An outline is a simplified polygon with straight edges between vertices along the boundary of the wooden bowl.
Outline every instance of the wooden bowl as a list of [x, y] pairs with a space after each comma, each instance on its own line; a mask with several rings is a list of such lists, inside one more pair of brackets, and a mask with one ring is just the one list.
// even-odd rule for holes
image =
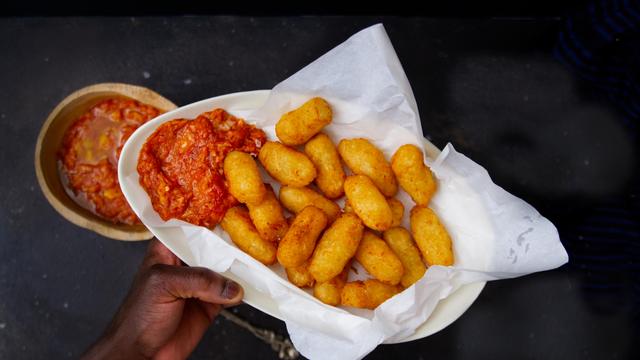
[[101, 83], [82, 88], [65, 98], [50, 114], [44, 123], [38, 137], [35, 152], [35, 169], [39, 185], [46, 198], [56, 211], [72, 223], [112, 239], [130, 241], [145, 240], [150, 239], [153, 235], [144, 225], [136, 225], [116, 224], [100, 217], [79, 205], [66, 193], [59, 174], [58, 163], [58, 154], [65, 132], [72, 122], [94, 105], [107, 98], [129, 98], [152, 106], [164, 112], [175, 109], [176, 105], [152, 90], [143, 87], [118, 83]]

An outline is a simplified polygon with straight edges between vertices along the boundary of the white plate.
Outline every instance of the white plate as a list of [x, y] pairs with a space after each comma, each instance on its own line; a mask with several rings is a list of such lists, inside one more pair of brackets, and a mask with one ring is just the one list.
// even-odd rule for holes
[[[224, 95], [200, 101], [177, 109], [162, 115], [143, 125], [129, 138], [122, 151], [118, 171], [121, 184], [124, 184], [123, 178], [136, 172], [139, 151], [146, 140], [163, 122], [178, 118], [193, 118], [202, 113], [217, 108], [233, 109], [233, 111], [246, 112], [259, 108], [267, 99], [270, 90], [258, 90]], [[433, 313], [423, 325], [418, 328], [414, 334], [398, 342], [404, 342], [423, 338], [441, 330], [461, 316], [477, 298], [484, 287], [485, 282], [463, 285], [459, 290], [439, 302]], [[244, 302], [255, 308], [279, 319], [282, 317], [275, 303], [268, 297], [249, 286], [237, 277], [230, 273], [222, 274], [241, 284], [245, 290]], [[175, 239], [184, 235], [171, 228], [148, 226], [149, 230], [173, 252], [186, 263], [194, 263], [190, 253], [179, 241], [164, 241], [168, 239]], [[424, 143], [427, 155], [433, 158], [437, 157], [440, 151], [431, 143], [425, 139]], [[145, 191], [139, 186], [132, 188], [122, 185], [122, 191], [127, 199], [132, 199], [133, 192]], [[131, 203], [132, 208], [138, 215], [142, 210], [139, 204]]]

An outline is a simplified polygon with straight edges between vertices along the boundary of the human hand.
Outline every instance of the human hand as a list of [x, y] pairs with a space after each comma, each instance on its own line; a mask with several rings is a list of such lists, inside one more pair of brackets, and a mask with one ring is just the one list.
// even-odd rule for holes
[[156, 239], [150, 241], [147, 253], [130, 290], [123, 303], [103, 336], [83, 356], [87, 359], [117, 359], [121, 358], [132, 359], [143, 358], [166, 359], [184, 359], [192, 352], [211, 323], [222, 307], [238, 304], [243, 296], [243, 290], [238, 284], [204, 268], [181, 266], [181, 261]]

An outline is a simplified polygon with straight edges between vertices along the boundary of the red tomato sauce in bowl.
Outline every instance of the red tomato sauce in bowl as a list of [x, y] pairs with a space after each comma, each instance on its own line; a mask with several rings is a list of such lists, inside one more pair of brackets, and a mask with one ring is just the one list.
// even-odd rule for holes
[[60, 174], [67, 193], [80, 205], [101, 217], [114, 222], [132, 225], [141, 223], [130, 207], [121, 191], [117, 174], [117, 163], [125, 142], [138, 127], [161, 114], [160, 110], [134, 100], [122, 98], [111, 98], [99, 102], [74, 121], [66, 131], [61, 148], [58, 153]]

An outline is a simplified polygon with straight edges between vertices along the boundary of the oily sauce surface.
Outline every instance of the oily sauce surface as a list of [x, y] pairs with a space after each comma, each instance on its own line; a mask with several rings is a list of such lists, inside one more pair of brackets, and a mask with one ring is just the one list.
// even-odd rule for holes
[[112, 98], [101, 101], [73, 122], [66, 132], [59, 153], [61, 175], [67, 191], [77, 203], [98, 215], [115, 223], [134, 224], [141, 223], [129, 206], [120, 188], [117, 175], [117, 163], [125, 142], [137, 128], [149, 120], [161, 114], [160, 110], [131, 99]]
[[230, 151], [237, 150], [256, 156], [266, 139], [264, 132], [221, 109], [217, 109], [200, 115], [195, 119], [176, 119], [163, 124], [149, 137], [140, 152], [137, 168], [140, 178], [140, 183], [150, 197], [153, 207], [164, 221], [173, 218], [186, 221], [190, 223], [207, 227], [213, 227], [220, 222], [227, 209], [237, 204], [237, 200], [230, 195], [223, 173], [223, 159]]

